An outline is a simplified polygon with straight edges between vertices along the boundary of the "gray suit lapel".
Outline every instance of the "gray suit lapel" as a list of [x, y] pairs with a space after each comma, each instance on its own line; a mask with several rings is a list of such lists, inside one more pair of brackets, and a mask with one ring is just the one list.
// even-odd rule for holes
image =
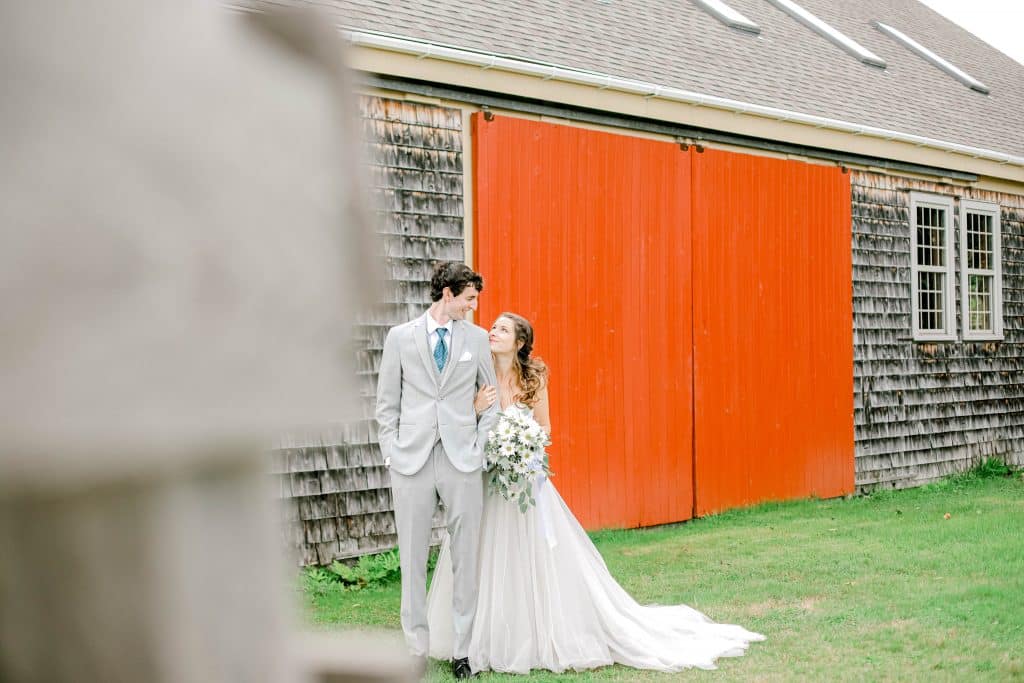
[[418, 350], [428, 375], [432, 378], [436, 386], [438, 386], [439, 378], [437, 367], [430, 350], [430, 345], [427, 333], [427, 328], [426, 317], [430, 313], [426, 313], [414, 324], [412, 329], [413, 335], [413, 340]]
[[453, 373], [456, 364], [462, 352], [467, 331], [464, 326], [464, 321], [457, 320], [453, 322], [452, 331], [452, 340], [450, 348], [450, 352], [442, 373], [440, 383], [440, 388], [443, 388], [446, 382]]

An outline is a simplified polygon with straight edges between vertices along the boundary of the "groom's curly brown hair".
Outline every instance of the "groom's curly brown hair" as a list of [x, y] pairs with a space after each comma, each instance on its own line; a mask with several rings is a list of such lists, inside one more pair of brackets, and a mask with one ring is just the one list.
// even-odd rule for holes
[[444, 287], [449, 288], [454, 296], [458, 296], [471, 283], [479, 293], [483, 291], [483, 277], [461, 262], [440, 262], [435, 266], [431, 281], [431, 299], [436, 302], [442, 299]]

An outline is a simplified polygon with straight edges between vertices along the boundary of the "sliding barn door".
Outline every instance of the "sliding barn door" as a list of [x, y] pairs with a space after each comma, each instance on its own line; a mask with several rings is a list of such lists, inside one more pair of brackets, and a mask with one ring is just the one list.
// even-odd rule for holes
[[477, 321], [487, 327], [502, 310], [517, 312], [535, 322], [536, 351], [551, 367], [550, 391], [554, 444], [551, 449], [555, 484], [581, 522], [588, 528], [641, 526], [688, 519], [693, 511], [690, 225], [690, 153], [666, 142], [503, 116], [487, 121], [479, 114], [473, 118], [475, 265], [486, 279]]
[[587, 528], [651, 525], [768, 500], [839, 495], [853, 491], [852, 313], [849, 179], [836, 167], [714, 150], [699, 153], [665, 142], [531, 120], [477, 115], [473, 121], [475, 260], [486, 281], [479, 321], [487, 327], [501, 310], [515, 311], [535, 321], [538, 353], [550, 364], [555, 484]]
[[693, 252], [694, 274], [695, 470], [697, 515], [764, 501], [816, 496], [829, 497], [852, 492], [854, 471], [850, 189], [849, 177], [836, 167], [713, 150], [695, 155]]

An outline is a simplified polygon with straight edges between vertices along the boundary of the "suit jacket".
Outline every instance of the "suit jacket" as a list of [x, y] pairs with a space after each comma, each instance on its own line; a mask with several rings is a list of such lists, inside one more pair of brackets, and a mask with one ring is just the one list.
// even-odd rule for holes
[[400, 474], [411, 475], [420, 470], [427, 460], [439, 434], [445, 451], [456, 469], [468, 473], [483, 467], [483, 450], [487, 435], [498, 419], [497, 402], [477, 417], [473, 405], [475, 395], [480, 385], [497, 383], [491, 356], [487, 331], [466, 321], [454, 320], [447, 361], [442, 372], [438, 372], [429, 344], [425, 314], [411, 321], [391, 328], [385, 340], [377, 387], [376, 417], [379, 424], [378, 439], [386, 464]]

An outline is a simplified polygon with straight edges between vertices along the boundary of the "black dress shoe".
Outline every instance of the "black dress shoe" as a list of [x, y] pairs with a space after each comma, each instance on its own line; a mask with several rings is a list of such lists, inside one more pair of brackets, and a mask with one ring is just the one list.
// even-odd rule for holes
[[473, 677], [474, 675], [469, 664], [468, 658], [462, 658], [452, 660], [452, 673], [456, 679], [465, 679]]

